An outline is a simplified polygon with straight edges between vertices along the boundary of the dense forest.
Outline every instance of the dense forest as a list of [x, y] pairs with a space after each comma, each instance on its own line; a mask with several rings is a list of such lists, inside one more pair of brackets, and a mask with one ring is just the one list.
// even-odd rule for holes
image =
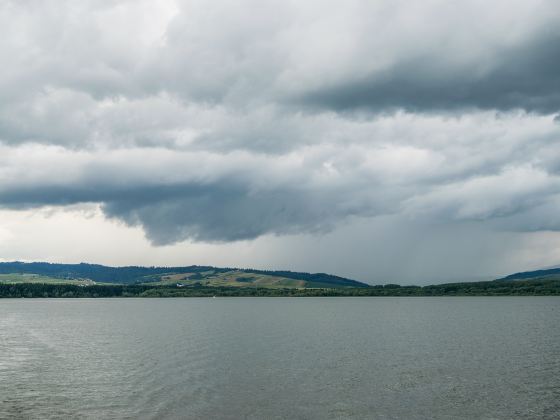
[[53, 298], [142, 297], [177, 297], [250, 296], [277, 297], [346, 296], [485, 296], [528, 295], [545, 296], [560, 295], [560, 280], [541, 280], [506, 282], [499, 280], [495, 281], [464, 283], [455, 283], [425, 286], [401, 286], [394, 284], [356, 288], [332, 288], [302, 289], [292, 288], [280, 289], [249, 287], [244, 288], [236, 287], [211, 287], [195, 286], [185, 287], [134, 285], [101, 285], [83, 286], [59, 284], [43, 284], [31, 283], [9, 284], [0, 284], [0, 297], [7, 298], [26, 298], [49, 297]]

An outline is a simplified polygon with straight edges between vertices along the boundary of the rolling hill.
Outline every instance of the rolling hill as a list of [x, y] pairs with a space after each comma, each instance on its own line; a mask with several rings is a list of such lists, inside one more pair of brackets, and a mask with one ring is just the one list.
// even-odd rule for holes
[[286, 271], [272, 271], [204, 266], [166, 267], [142, 267], [138, 266], [120, 267], [111, 267], [102, 265], [82, 263], [78, 264], [59, 264], [40, 262], [25, 263], [21, 262], [5, 262], [0, 264], [0, 282], [20, 283], [24, 282], [69, 283], [80, 284], [86, 282], [101, 283], [124, 284], [167, 285], [184, 285], [247, 287], [284, 288], [324, 288], [369, 287], [369, 285], [353, 280], [323, 273], [310, 273]]
[[522, 281], [539, 280], [560, 280], [560, 268], [553, 268], [551, 269], [546, 269], [515, 273], [507, 276], [498, 280], [505, 281]]

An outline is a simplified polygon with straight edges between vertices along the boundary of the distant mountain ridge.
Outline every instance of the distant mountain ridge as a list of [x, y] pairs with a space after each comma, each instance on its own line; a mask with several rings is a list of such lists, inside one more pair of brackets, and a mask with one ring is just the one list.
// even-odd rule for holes
[[122, 284], [159, 283], [182, 282], [191, 283], [195, 282], [205, 284], [216, 283], [235, 286], [248, 286], [255, 285], [283, 287], [369, 287], [369, 285], [350, 279], [324, 273], [312, 273], [285, 271], [262, 270], [231, 268], [222, 268], [209, 266], [155, 267], [130, 266], [124, 267], [113, 267], [96, 264], [81, 263], [77, 264], [63, 264], [40, 262], [0, 262], [0, 274], [31, 274], [51, 277], [61, 279], [88, 279], [96, 282]]
[[[76, 264], [64, 264], [41, 262], [0, 262], [0, 282], [57, 282], [92, 283], [133, 285], [138, 284], [167, 286], [172, 285], [196, 285], [214, 287], [232, 286], [241, 287], [304, 288], [321, 288], [376, 287], [354, 280], [324, 273], [311, 273], [282, 270], [264, 270], [193, 265], [189, 266], [159, 267], [132, 266], [114, 267], [97, 264], [82, 263]], [[505, 281], [560, 281], [560, 267], [514, 273], [493, 281], [498, 283]], [[34, 279], [28, 275], [39, 276]]]
[[518, 280], [544, 279], [548, 278], [553, 279], [560, 278], [560, 268], [553, 268], [549, 269], [545, 269], [514, 273], [514, 274], [509, 275], [498, 280], [509, 280], [513, 281]]

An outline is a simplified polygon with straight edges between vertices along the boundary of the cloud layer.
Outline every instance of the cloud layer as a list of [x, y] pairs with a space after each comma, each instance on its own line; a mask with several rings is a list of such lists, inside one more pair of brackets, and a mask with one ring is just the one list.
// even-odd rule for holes
[[482, 2], [408, 1], [367, 2], [271, 1], [90, 1], [6, 1], [0, 7], [0, 55], [4, 58], [0, 73], [0, 206], [12, 210], [91, 203], [100, 204], [105, 216], [143, 229], [152, 243], [160, 245], [184, 241], [227, 242], [276, 235], [330, 232], [351, 218], [391, 217], [415, 225], [480, 223], [488, 230], [523, 231], [560, 231], [560, 122], [560, 10], [555, 1]]

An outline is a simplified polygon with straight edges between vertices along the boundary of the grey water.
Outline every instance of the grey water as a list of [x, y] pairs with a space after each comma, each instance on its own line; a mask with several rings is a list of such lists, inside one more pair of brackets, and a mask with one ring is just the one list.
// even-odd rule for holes
[[560, 298], [556, 297], [417, 297], [413, 298], [273, 298], [85, 299], [38, 299], [0, 300], [0, 418], [45, 419], [74, 418], [99, 419], [474, 419], [560, 418]]

